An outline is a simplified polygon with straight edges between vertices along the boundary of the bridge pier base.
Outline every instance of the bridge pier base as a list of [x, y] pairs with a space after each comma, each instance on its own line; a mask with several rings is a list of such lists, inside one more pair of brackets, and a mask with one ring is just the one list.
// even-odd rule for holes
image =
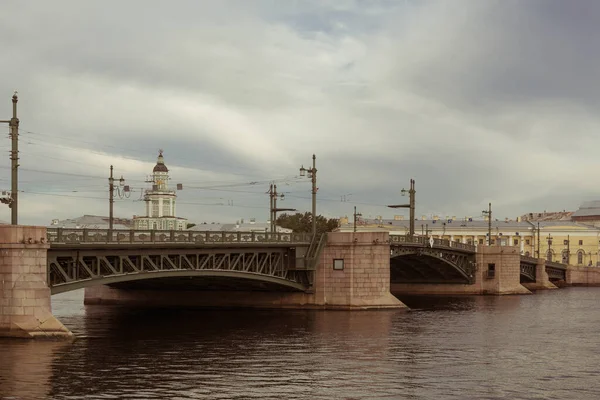
[[391, 288], [392, 293], [399, 295], [497, 295], [520, 294], [531, 294], [529, 290], [520, 284], [520, 249], [516, 246], [479, 246], [476, 253], [477, 269], [474, 275], [474, 282], [470, 284], [440, 283], [392, 283]]
[[551, 282], [546, 271], [546, 261], [541, 258], [537, 260], [536, 269], [536, 281], [532, 282], [522, 283], [522, 285], [531, 291], [553, 289], [559, 288]]
[[224, 292], [201, 290], [150, 290], [120, 289], [108, 286], [93, 286], [85, 289], [84, 304], [115, 304], [139, 306], [150, 306], [248, 308], [338, 309], [345, 310], [399, 308], [407, 307], [390, 293], [389, 238], [387, 232], [366, 232], [362, 233], [334, 232], [328, 234], [327, 243], [320, 256], [311, 293], [283, 291], [274, 292], [260, 291], [230, 291]]
[[47, 250], [49, 246], [46, 242], [46, 227], [0, 225], [0, 337], [19, 337], [28, 338], [51, 337], [72, 337], [72, 333], [67, 328], [51, 314], [51, 298], [50, 289], [47, 284]]
[[569, 266], [566, 273], [566, 285], [579, 286], [591, 286], [600, 287], [600, 267]]

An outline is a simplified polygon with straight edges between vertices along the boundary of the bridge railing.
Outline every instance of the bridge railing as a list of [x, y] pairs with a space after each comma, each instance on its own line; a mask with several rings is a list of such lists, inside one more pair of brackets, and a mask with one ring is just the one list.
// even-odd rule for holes
[[568, 265], [557, 262], [550, 261], [546, 261], [545, 264], [548, 267], [550, 267], [558, 269], [562, 269], [566, 270]]
[[116, 243], [120, 244], [165, 243], [271, 243], [310, 243], [312, 235], [308, 233], [254, 232], [208, 231], [172, 231], [150, 230], [124, 230], [92, 229], [47, 228], [48, 243]]
[[529, 256], [521, 255], [521, 261], [522, 261], [533, 264], [537, 264], [538, 260], [537, 258]]
[[[430, 238], [423, 236], [415, 236], [411, 237], [406, 235], [390, 235], [390, 243], [395, 243], [399, 244], [403, 243], [408, 244], [415, 244], [429, 246], [431, 245]], [[476, 251], [476, 246], [455, 241], [451, 241], [446, 239], [433, 238], [433, 247], [439, 247], [458, 249], [474, 252]]]

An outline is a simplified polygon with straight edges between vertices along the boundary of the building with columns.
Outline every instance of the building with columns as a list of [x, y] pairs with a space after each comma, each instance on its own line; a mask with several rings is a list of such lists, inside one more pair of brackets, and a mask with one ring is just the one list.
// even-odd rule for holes
[[[600, 266], [600, 229], [592, 226], [572, 221], [543, 221], [539, 222], [504, 220], [494, 220], [491, 225], [491, 245], [510, 246], [519, 246], [523, 255], [544, 258], [548, 260], [584, 266]], [[446, 239], [479, 246], [487, 243], [489, 227], [487, 220], [451, 219], [415, 220], [415, 235]], [[375, 231], [384, 230], [389, 231], [390, 235], [407, 235], [409, 231], [409, 220], [395, 219], [360, 219], [356, 226], [357, 231]], [[340, 225], [339, 231], [352, 231], [354, 227], [353, 223], [343, 218]]]
[[163, 151], [160, 150], [156, 164], [150, 177], [147, 181], [152, 184], [152, 188], [145, 191], [144, 198], [146, 205], [146, 216], [134, 216], [134, 229], [145, 230], [183, 230], [187, 228], [187, 219], [176, 217], [176, 191], [168, 189], [169, 171], [164, 162]]

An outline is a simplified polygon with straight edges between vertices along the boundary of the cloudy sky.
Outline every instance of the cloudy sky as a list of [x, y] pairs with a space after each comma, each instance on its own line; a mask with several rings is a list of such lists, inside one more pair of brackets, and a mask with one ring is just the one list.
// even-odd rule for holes
[[[19, 91], [20, 143], [20, 224], [40, 224], [84, 214], [108, 215], [108, 172], [111, 164], [133, 189], [130, 197], [115, 203], [115, 215], [125, 217], [145, 212], [141, 194], [161, 148], [174, 185], [182, 182], [184, 190], [179, 192], [178, 214], [196, 222], [232, 222], [241, 218], [268, 219], [268, 183], [275, 180], [286, 199], [279, 206], [310, 210], [310, 180], [297, 177], [300, 165], [309, 166], [313, 152], [317, 155], [318, 212], [332, 218], [352, 214], [354, 205], [365, 216], [402, 214], [384, 205], [407, 201], [399, 192], [414, 177], [417, 191], [417, 215], [479, 216], [491, 200], [496, 217], [513, 217], [532, 211], [576, 209], [582, 201], [599, 198], [597, 180], [600, 118], [597, 111], [600, 101], [600, 3], [594, 0], [330, 1], [317, 0], [161, 1], [11, 1], [3, 3], [0, 18], [0, 120], [10, 118], [12, 91]], [[8, 126], [0, 125], [5, 143], [0, 145], [0, 188], [10, 190], [10, 172]], [[10, 209], [1, 205], [0, 219], [10, 221]]]

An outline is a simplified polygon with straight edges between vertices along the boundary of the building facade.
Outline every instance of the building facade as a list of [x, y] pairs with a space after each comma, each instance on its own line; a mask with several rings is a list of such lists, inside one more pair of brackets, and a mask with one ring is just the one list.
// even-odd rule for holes
[[[519, 246], [523, 255], [542, 258], [552, 261], [567, 263], [571, 265], [590, 266], [599, 266], [600, 242], [600, 229], [573, 221], [543, 221], [537, 222], [504, 220], [491, 222], [491, 245], [510, 246]], [[415, 220], [415, 235], [446, 239], [479, 246], [488, 244], [489, 225], [487, 220], [449, 220], [433, 219], [434, 220]], [[407, 235], [409, 231], [409, 220], [360, 219], [356, 227], [356, 231], [371, 231], [384, 230], [389, 231], [390, 235]], [[339, 230], [344, 231], [351, 231], [355, 228], [352, 222], [342, 221]]]
[[169, 189], [169, 171], [164, 162], [163, 153], [161, 149], [158, 156], [157, 162], [148, 181], [152, 185], [151, 189], [146, 190], [144, 197], [146, 205], [146, 216], [134, 216], [134, 229], [145, 230], [183, 230], [187, 228], [187, 219], [176, 217], [176, 191]]

